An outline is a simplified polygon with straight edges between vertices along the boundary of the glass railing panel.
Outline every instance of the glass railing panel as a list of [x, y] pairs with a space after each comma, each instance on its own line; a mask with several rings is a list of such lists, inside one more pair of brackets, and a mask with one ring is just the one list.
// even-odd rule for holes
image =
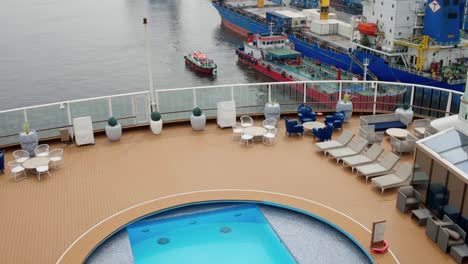
[[453, 114], [457, 114], [459, 111], [461, 105], [460, 104], [461, 97], [462, 95], [452, 93], [452, 102], [450, 108], [450, 113]]
[[263, 113], [264, 109], [264, 105], [268, 102], [268, 85], [250, 85], [248, 86], [240, 86], [234, 87], [234, 99], [236, 102], [236, 115], [247, 114], [259, 114]]
[[[414, 103], [413, 101], [414, 108], [413, 111], [417, 114], [435, 118], [443, 117], [447, 113], [445, 113], [447, 106], [449, 96], [449, 92], [436, 90], [428, 88], [415, 87]], [[459, 103], [460, 97], [453, 93], [451, 109], [450, 112], [453, 113], [458, 113]]]
[[27, 110], [28, 121], [31, 128], [37, 130], [39, 139], [43, 138], [59, 136], [59, 129], [65, 127], [69, 126], [67, 106], [65, 103], [61, 105], [54, 105], [39, 107]]
[[394, 84], [396, 85], [390, 84], [378, 84], [376, 106], [376, 111], [385, 112], [393, 112], [396, 108], [400, 108], [406, 104], [410, 105], [411, 97], [411, 92], [412, 86], [405, 86]]
[[351, 96], [351, 100], [353, 104], [353, 111], [368, 112], [372, 112], [373, 110], [374, 93], [375, 89], [370, 83], [356, 82], [358, 83], [350, 83], [344, 82], [342, 85], [342, 97], [347, 93]]
[[168, 121], [183, 119], [190, 119], [190, 114], [194, 107], [193, 89], [184, 89], [182, 90], [174, 90], [168, 91], [158, 92], [159, 109], [162, 115], [163, 120]]
[[133, 96], [121, 96], [119, 97], [114, 97], [109, 100], [111, 100], [112, 108], [112, 114], [115, 118], [119, 119], [119, 123], [123, 126], [135, 125], [136, 124], [136, 120], [134, 111]]
[[275, 99], [280, 104], [282, 112], [286, 112], [297, 111], [297, 107], [303, 102], [303, 84], [271, 84], [271, 96], [272, 100]]
[[23, 130], [22, 125], [24, 122], [24, 117], [23, 110], [16, 111], [6, 112], [0, 114], [0, 145], [10, 144], [14, 143], [18, 141], [18, 136], [19, 132]]
[[134, 95], [133, 98], [135, 112], [134, 113], [136, 117], [136, 123], [139, 124], [148, 123], [148, 121], [150, 117], [149, 115], [151, 111], [149, 95], [147, 94], [140, 94], [138, 95]]
[[217, 103], [224, 101], [232, 101], [231, 91], [231, 87], [214, 87], [210, 88], [198, 89], [196, 91], [196, 96], [197, 106], [204, 110], [205, 115], [208, 117], [217, 117]]
[[93, 122], [93, 127], [96, 131], [96, 129], [104, 129], [106, 124], [107, 119], [110, 117], [108, 99], [93, 99], [95, 100], [74, 102], [69, 104], [72, 118], [84, 117], [85, 116], [90, 116]]
[[331, 112], [335, 111], [336, 105], [338, 98], [339, 85], [334, 83], [307, 83], [306, 99], [308, 104], [312, 106], [314, 112]]

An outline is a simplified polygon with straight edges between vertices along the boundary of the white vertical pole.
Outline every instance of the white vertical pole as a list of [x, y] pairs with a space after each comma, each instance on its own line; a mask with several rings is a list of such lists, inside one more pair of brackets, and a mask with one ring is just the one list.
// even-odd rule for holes
[[197, 107], [196, 92], [196, 90], [194, 89], [192, 89], [193, 93], [192, 91], [193, 95], [193, 106], [194, 108]]
[[231, 86], [231, 100], [234, 101], [234, 86]]
[[160, 110], [159, 99], [159, 92], [157, 91], [155, 91], [156, 108], [156, 109], [159, 113]]
[[151, 39], [150, 34], [147, 27], [147, 19], [143, 18], [144, 29], [145, 35], [145, 47], [146, 51], [147, 67], [149, 83], [150, 99], [151, 110], [152, 112], [155, 108], [155, 100], [153, 84], [152, 70], [151, 57]]
[[[450, 114], [451, 106], [452, 96], [453, 96], [452, 92], [449, 92], [447, 105], [446, 108], [446, 112], [445, 116], [449, 116]], [[460, 107], [464, 107], [461, 103], [460, 106]]]
[[341, 100], [342, 96], [343, 81], [341, 79], [339, 82], [339, 96], [338, 101]]
[[410, 106], [412, 106], [414, 102], [414, 99], [415, 87], [413, 84], [412, 87], [410, 98]]
[[66, 103], [67, 109], [67, 113], [69, 125], [72, 125], [72, 121], [71, 110], [71, 103]]
[[369, 60], [370, 59], [366, 58], [364, 60], [364, 73], [363, 80], [364, 82], [367, 81], [367, 74], [369, 62]]
[[374, 95], [373, 110], [373, 115], [377, 114], [376, 113], [377, 98], [378, 84], [374, 82], [372, 82], [372, 86], [374, 87]]
[[271, 84], [268, 84], [268, 103], [272, 104], [271, 103]]
[[307, 100], [306, 96], [307, 88], [307, 83], [304, 83], [303, 86], [303, 103], [305, 104]]
[[111, 97], [109, 97], [108, 100], [108, 106], [109, 116], [111, 117], [113, 116], [112, 101]]
[[27, 111], [25, 108], [23, 111], [24, 118], [24, 122], [28, 122]]

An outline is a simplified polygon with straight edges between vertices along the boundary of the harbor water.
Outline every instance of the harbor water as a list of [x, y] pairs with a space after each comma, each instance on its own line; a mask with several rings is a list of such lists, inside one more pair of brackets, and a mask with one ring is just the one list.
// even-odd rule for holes
[[[209, 0], [103, 0], [99, 1], [85, 0], [78, 1], [66, 0], [18, 0], [3, 2], [0, 12], [0, 22], [4, 25], [0, 45], [0, 110], [60, 101], [148, 90], [148, 84], [142, 18], [147, 16], [151, 32], [153, 76], [155, 89], [162, 89], [199, 86], [268, 81], [250, 69], [238, 65], [234, 50], [243, 43], [240, 37], [221, 26], [221, 19]], [[218, 66], [218, 76], [214, 78], [200, 75], [185, 67], [183, 56], [194, 50], [203, 51], [215, 60]]]

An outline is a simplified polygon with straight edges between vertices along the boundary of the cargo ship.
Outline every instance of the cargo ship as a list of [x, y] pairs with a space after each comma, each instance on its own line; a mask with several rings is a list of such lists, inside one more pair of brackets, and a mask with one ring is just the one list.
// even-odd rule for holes
[[362, 0], [330, 0], [330, 7], [337, 11], [344, 12], [349, 14], [358, 15], [362, 15], [363, 9]]
[[[307, 59], [302, 59], [301, 53], [292, 49], [287, 35], [276, 33], [265, 33], [263, 34], [250, 34], [247, 41], [244, 45], [236, 50], [237, 57], [239, 62], [277, 81], [283, 82], [292, 81], [306, 81], [322, 79], [352, 80], [357, 78], [354, 75], [338, 68], [327, 65], [318, 61], [311, 61]], [[319, 85], [307, 84], [306, 88], [314, 88], [312, 89], [306, 89], [306, 95], [309, 101], [319, 102], [331, 108], [336, 104], [335, 99], [339, 97], [339, 93], [340, 85], [336, 83], [328, 83]], [[343, 88], [344, 92], [351, 94], [356, 102], [365, 103], [374, 100], [373, 90], [370, 94], [363, 84], [357, 84], [349, 85]], [[382, 101], [396, 103], [400, 96], [407, 91], [404, 89], [387, 89], [384, 84], [376, 99], [378, 102]], [[301, 94], [304, 94], [304, 85], [300, 84], [292, 84], [291, 87]]]
[[294, 48], [304, 56], [356, 74], [363, 75], [367, 64], [367, 73], [364, 79], [370, 79], [393, 82], [401, 82], [428, 85], [459, 91], [463, 91], [466, 83], [465, 74], [468, 69], [468, 41], [460, 36], [460, 28], [462, 28], [466, 0], [460, 0], [458, 5], [442, 1], [435, 6], [423, 1], [396, 0], [391, 2], [383, 1], [363, 1], [363, 16], [353, 16], [350, 23], [337, 20], [335, 15], [328, 11], [328, 6], [322, 6], [318, 9], [305, 9], [299, 10], [282, 4], [269, 1], [235, 0], [213, 0], [212, 3], [221, 16], [223, 25], [246, 37], [250, 33], [267, 33], [269, 25], [273, 25], [273, 31], [286, 33]]
[[217, 75], [217, 66], [215, 62], [204, 53], [198, 51], [196, 52], [190, 53], [186, 56], [184, 56], [185, 62], [186, 65], [191, 68], [198, 72], [206, 74], [210, 74], [214, 76]]

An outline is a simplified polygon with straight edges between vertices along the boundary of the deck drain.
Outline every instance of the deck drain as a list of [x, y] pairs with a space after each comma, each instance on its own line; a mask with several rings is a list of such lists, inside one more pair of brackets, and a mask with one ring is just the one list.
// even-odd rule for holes
[[150, 231], [150, 229], [146, 228], [144, 229], [143, 229], [140, 231], [145, 233]]
[[238, 217], [242, 215], [242, 213], [237, 213], [233, 215], [236, 217]]
[[169, 243], [171, 241], [167, 238], [164, 237], [160, 238], [159, 238], [157, 242], [159, 245], [165, 245]]
[[229, 233], [233, 230], [229, 227], [224, 226], [226, 227], [221, 227], [220, 230], [220, 232], [225, 233]]

